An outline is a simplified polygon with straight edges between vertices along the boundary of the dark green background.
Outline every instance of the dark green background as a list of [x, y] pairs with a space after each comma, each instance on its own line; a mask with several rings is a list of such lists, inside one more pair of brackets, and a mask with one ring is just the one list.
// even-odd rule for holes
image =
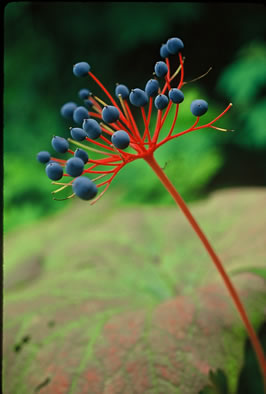
[[[162, 166], [166, 163], [166, 172], [186, 199], [190, 201], [203, 197], [209, 192], [217, 188], [240, 185], [266, 185], [266, 128], [265, 68], [266, 64], [265, 27], [265, 8], [261, 4], [163, 3], [142, 2], [138, 3], [64, 3], [12, 2], [5, 7], [4, 90], [4, 184], [5, 232], [15, 229], [66, 206], [70, 201], [54, 202], [50, 194], [52, 187], [44, 172], [44, 167], [36, 161], [36, 153], [41, 150], [52, 150], [50, 143], [52, 135], [68, 136], [68, 129], [71, 125], [60, 117], [59, 110], [63, 103], [70, 100], [76, 101], [79, 88], [86, 87], [99, 94], [91, 80], [76, 79], [72, 73], [72, 65], [79, 61], [88, 61], [93, 71], [113, 92], [116, 82], [124, 83], [131, 88], [137, 87], [144, 88], [146, 81], [151, 78], [155, 62], [160, 59], [159, 48], [169, 37], [176, 36], [183, 40], [185, 47], [185, 80], [190, 80], [202, 74], [212, 65], [214, 69], [206, 78], [186, 86], [187, 109], [192, 98], [203, 98], [209, 102], [210, 114], [214, 117], [224, 109], [230, 101], [234, 104], [232, 110], [219, 122], [219, 126], [235, 129], [236, 133], [222, 133], [208, 129], [197, 135], [193, 134], [167, 145], [159, 157]], [[171, 203], [171, 199], [157, 189], [158, 181], [143, 164], [136, 163], [120, 174], [109, 193], [115, 192], [119, 188], [120, 203]], [[185, 109], [183, 117], [178, 120], [181, 131], [183, 122], [189, 126], [195, 121], [189, 111]]]

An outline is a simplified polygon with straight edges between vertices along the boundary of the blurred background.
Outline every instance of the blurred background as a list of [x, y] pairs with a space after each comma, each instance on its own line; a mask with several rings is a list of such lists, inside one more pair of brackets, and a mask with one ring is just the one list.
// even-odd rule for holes
[[[186, 200], [192, 202], [205, 197], [215, 189], [237, 186], [266, 186], [266, 109], [265, 86], [266, 55], [265, 32], [265, 8], [259, 4], [164, 3], [100, 3], [64, 3], [12, 2], [5, 7], [4, 95], [4, 232], [8, 233], [26, 226], [43, 217], [67, 208], [72, 201], [54, 202], [50, 193], [54, 189], [45, 174], [44, 166], [36, 161], [36, 154], [41, 150], [49, 150], [52, 154], [51, 139], [53, 135], [68, 136], [70, 124], [60, 116], [60, 108], [67, 101], [79, 101], [77, 93], [82, 88], [87, 88], [99, 94], [93, 80], [73, 77], [72, 64], [81, 61], [87, 61], [101, 81], [113, 92], [117, 82], [126, 84], [130, 88], [139, 87], [143, 89], [147, 80], [151, 78], [155, 62], [159, 60], [160, 45], [175, 35], [184, 41], [185, 71], [185, 82], [204, 74], [211, 65], [214, 69], [203, 79], [184, 86], [185, 99], [175, 130], [180, 131], [193, 124], [194, 118], [189, 109], [191, 101], [197, 98], [202, 98], [209, 102], [209, 110], [203, 121], [214, 119], [231, 102], [235, 105], [216, 125], [236, 131], [226, 133], [208, 129], [189, 134], [164, 146], [156, 156], [170, 178]], [[119, 204], [172, 204], [171, 199], [163, 189], [158, 187], [158, 181], [145, 163], [138, 161], [122, 170], [107, 193], [115, 194]]]

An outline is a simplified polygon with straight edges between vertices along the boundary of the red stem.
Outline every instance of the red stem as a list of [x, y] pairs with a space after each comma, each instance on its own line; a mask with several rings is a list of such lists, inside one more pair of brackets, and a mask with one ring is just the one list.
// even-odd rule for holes
[[132, 133], [134, 129], [134, 135], [136, 139], [138, 142], [142, 143], [142, 139], [141, 138], [140, 133], [137, 126], [131, 111], [129, 106], [127, 102], [125, 100], [124, 102], [125, 106], [130, 119], [130, 121], [132, 125]]
[[210, 256], [225, 284], [244, 324], [257, 357], [258, 362], [262, 372], [264, 387], [266, 389], [266, 363], [264, 353], [255, 331], [250, 323], [243, 305], [237, 293], [220, 260], [203, 232], [194, 218], [186, 204], [169, 179], [158, 164], [152, 154], [144, 158], [156, 174], [164, 186], [171, 195], [186, 217], [199, 238]]
[[151, 138], [149, 128], [148, 122], [146, 116], [145, 111], [143, 107], [141, 107], [141, 111], [144, 123], [145, 129], [142, 140], [144, 142], [147, 134], [148, 138], [149, 143], [151, 143]]
[[148, 118], [148, 128], [149, 126], [151, 117], [152, 109], [153, 98], [151, 97], [150, 96], [149, 103]]
[[179, 107], [179, 104], [176, 104], [176, 109], [174, 119], [169, 133], [167, 137], [168, 138], [170, 137], [174, 129], [175, 124], [177, 119]]
[[88, 73], [93, 80], [94, 78], [94, 80], [104, 92], [110, 100], [114, 106], [118, 109], [121, 114], [121, 119], [126, 122], [128, 121], [126, 119], [120, 110], [119, 106], [117, 104], [111, 95], [108, 91], [95, 75], [91, 72], [89, 71]]
[[90, 142], [92, 142], [92, 143], [104, 148], [113, 152], [114, 152], [114, 149], [110, 148], [110, 147], [100, 143], [94, 140], [89, 138], [90, 137], [85, 137], [86, 140]]
[[156, 143], [158, 138], [161, 125], [162, 114], [162, 110], [158, 110], [157, 114], [157, 118], [155, 130], [152, 140], [153, 143]]

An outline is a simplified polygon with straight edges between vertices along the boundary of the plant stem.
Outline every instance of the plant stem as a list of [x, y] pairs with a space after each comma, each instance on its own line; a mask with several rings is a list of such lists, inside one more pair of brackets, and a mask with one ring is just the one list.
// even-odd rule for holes
[[264, 391], [266, 388], [266, 363], [264, 353], [255, 331], [252, 326], [248, 318], [245, 310], [236, 290], [226, 272], [220, 260], [216, 254], [210, 243], [194, 218], [186, 204], [169, 179], [159, 165], [152, 154], [144, 158], [156, 174], [164, 186], [171, 195], [186, 217], [207, 251], [216, 267], [223, 280], [238, 311], [247, 331], [254, 349], [262, 373], [264, 386]]

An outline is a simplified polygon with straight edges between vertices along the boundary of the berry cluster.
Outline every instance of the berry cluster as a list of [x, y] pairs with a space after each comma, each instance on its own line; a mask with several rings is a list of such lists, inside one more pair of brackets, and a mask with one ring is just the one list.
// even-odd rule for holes
[[[50, 153], [45, 151], [39, 152], [37, 156], [38, 161], [46, 165], [46, 174], [52, 181], [61, 187], [51, 193], [56, 193], [72, 186], [72, 194], [66, 198], [77, 196], [85, 200], [94, 199], [91, 204], [95, 202], [104, 194], [119, 171], [128, 163], [140, 158], [148, 161], [156, 149], [170, 140], [192, 131], [208, 127], [225, 131], [212, 125], [227, 112], [232, 103], [218, 116], [213, 121], [201, 126], [197, 126], [201, 116], [208, 111], [208, 103], [202, 99], [194, 100], [190, 106], [192, 114], [196, 116], [196, 120], [190, 128], [173, 135], [178, 113], [179, 105], [183, 102], [185, 97], [181, 88], [188, 82], [184, 82], [184, 59], [181, 53], [184, 47], [182, 40], [174, 37], [161, 46], [160, 54], [164, 61], [157, 61], [154, 67], [154, 77], [147, 82], [144, 89], [135, 88], [130, 91], [128, 87], [123, 84], [116, 84], [115, 91], [117, 102], [92, 72], [89, 64], [85, 62], [76, 63], [73, 67], [73, 72], [76, 77], [91, 77], [103, 91], [110, 102], [106, 103], [86, 88], [80, 90], [77, 95], [83, 102], [83, 106], [71, 101], [63, 105], [60, 112], [63, 117], [76, 123], [76, 127], [70, 127], [71, 138], [65, 139], [58, 136], [53, 137], [51, 143], [54, 150], [59, 153], [68, 153], [73, 156], [67, 160], [51, 157]], [[170, 130], [163, 130], [164, 123], [172, 105], [175, 105], [175, 115]], [[143, 127], [138, 126], [132, 114], [130, 105], [140, 108], [143, 121]], [[169, 58], [174, 55], [178, 56], [180, 65], [175, 72], [171, 74]], [[155, 128], [152, 133], [150, 129], [150, 121], [153, 107], [157, 110], [157, 119]], [[174, 80], [180, 72], [180, 78], [177, 86], [171, 86]], [[74, 178], [69, 182], [57, 182], [64, 177]], [[100, 156], [95, 159], [90, 158], [87, 151]], [[69, 144], [78, 147], [75, 151], [70, 149]], [[159, 142], [159, 137], [163, 132], [167, 132]], [[106, 181], [97, 182], [104, 177], [109, 177]], [[90, 180], [86, 175], [88, 174], [96, 177]], [[95, 199], [99, 189], [105, 186]], [[90, 143], [86, 146], [83, 141]], [[104, 170], [98, 166], [104, 166]]]

